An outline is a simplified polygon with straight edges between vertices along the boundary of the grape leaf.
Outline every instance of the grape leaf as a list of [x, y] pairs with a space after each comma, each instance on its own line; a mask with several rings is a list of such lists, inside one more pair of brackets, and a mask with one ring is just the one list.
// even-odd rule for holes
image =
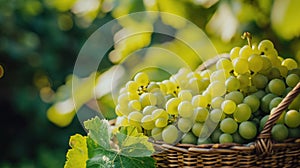
[[87, 162], [87, 167], [90, 168], [151, 168], [155, 168], [155, 162], [153, 158], [151, 157], [133, 157], [122, 155], [119, 152], [111, 150], [104, 149], [102, 148], [91, 139], [88, 138], [87, 143], [89, 154], [89, 158], [90, 158]]
[[70, 147], [73, 149], [69, 149], [66, 156], [67, 160], [64, 166], [64, 168], [82, 168], [86, 167], [86, 162], [88, 159], [88, 150], [86, 141], [86, 137], [79, 134], [78, 134], [71, 136], [69, 141]]
[[118, 144], [120, 149], [120, 151], [123, 155], [136, 157], [137, 156], [142, 157], [147, 156], [151, 156], [151, 155], [154, 151], [153, 145], [149, 142], [148, 141], [148, 137], [143, 135], [143, 134], [138, 132], [137, 128], [132, 126], [126, 126], [128, 127], [123, 127], [119, 130], [121, 131], [117, 133], [116, 136], [118, 140]]
[[110, 126], [107, 120], [100, 120], [100, 118], [98, 117], [94, 117], [96, 118], [93, 118], [84, 122], [84, 124], [85, 128], [89, 130], [88, 136], [91, 138], [102, 147], [106, 149], [110, 149], [111, 148], [110, 143], [111, 135], [111, 131]]

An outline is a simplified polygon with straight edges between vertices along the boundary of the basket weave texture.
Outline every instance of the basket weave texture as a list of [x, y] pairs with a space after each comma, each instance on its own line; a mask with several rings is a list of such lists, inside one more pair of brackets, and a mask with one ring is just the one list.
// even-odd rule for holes
[[271, 130], [274, 125], [281, 114], [289, 105], [300, 92], [300, 82], [294, 88], [282, 101], [277, 107], [275, 111], [270, 116], [263, 129], [253, 143], [243, 145], [234, 143], [226, 144], [215, 144], [193, 145], [182, 144], [172, 145], [157, 143], [154, 144], [157, 151], [161, 151], [154, 154], [151, 156], [157, 161], [156, 166], [159, 167], [300, 167], [300, 139], [290, 139], [281, 143], [274, 142], [271, 138]]

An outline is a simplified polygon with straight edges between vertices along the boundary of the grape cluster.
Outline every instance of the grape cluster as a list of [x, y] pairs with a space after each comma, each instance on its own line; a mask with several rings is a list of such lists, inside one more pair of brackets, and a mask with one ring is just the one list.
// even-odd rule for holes
[[[162, 81], [151, 81], [146, 73], [140, 72], [135, 75], [133, 80], [127, 82], [125, 87], [120, 90], [120, 94], [118, 98], [118, 103], [115, 110], [118, 115], [116, 125], [121, 126], [131, 125], [137, 127], [139, 131], [156, 140], [161, 140], [167, 143], [174, 144], [179, 142], [192, 144], [213, 143], [244, 143], [251, 142], [262, 129], [268, 118], [283, 98], [300, 80], [300, 70], [296, 61], [290, 58], [284, 59], [280, 57], [272, 42], [268, 40], [263, 40], [256, 46], [246, 45], [242, 47], [236, 47], [231, 50], [228, 58], [220, 58], [213, 67], [202, 71], [193, 71], [183, 68], [166, 80]], [[282, 141], [288, 138], [295, 138], [300, 137], [300, 115], [299, 111], [300, 101], [299, 95], [291, 104], [285, 113], [284, 111], [272, 130], [272, 137], [277, 141]]]

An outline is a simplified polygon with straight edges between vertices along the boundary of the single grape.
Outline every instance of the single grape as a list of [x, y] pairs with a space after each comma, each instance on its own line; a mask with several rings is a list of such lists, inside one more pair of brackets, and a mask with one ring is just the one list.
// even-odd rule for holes
[[231, 61], [228, 59], [224, 58], [220, 58], [217, 62], [216, 64], [216, 68], [219, 70], [224, 69], [228, 72], [232, 71], [233, 70], [233, 66]]
[[234, 113], [234, 112], [236, 109], [236, 103], [232, 100], [225, 100], [221, 105], [221, 107], [222, 111], [226, 114], [230, 114]]
[[231, 134], [237, 131], [238, 125], [237, 123], [234, 119], [230, 118], [225, 118], [225, 119], [221, 121], [220, 125], [220, 129], [225, 133]]
[[225, 114], [221, 111], [223, 110], [218, 109], [214, 109], [210, 112], [209, 116], [210, 120], [214, 122], [214, 123], [218, 123], [219, 122], [225, 118]]
[[233, 138], [230, 134], [226, 133], [222, 133], [224, 134], [221, 134], [219, 138], [219, 142], [222, 144], [223, 143], [232, 143], [233, 142]]
[[188, 118], [192, 117], [194, 112], [193, 111], [193, 106], [191, 102], [187, 101], [183, 101], [179, 103], [178, 108], [178, 113], [181, 117]]
[[239, 56], [239, 52], [241, 48], [239, 47], [235, 47], [233, 48], [232, 48], [229, 54], [230, 55], [230, 59], [232, 60], [238, 57]]
[[135, 111], [131, 112], [128, 116], [128, 120], [129, 124], [130, 124], [134, 126], [139, 127], [141, 124], [141, 119], [143, 118], [143, 114], [142, 113], [137, 111]]
[[253, 52], [252, 48], [248, 45], [245, 45], [240, 49], [239, 54], [240, 58], [246, 59], [250, 58], [248, 57], [253, 54]]
[[252, 111], [251, 113], [251, 108], [249, 107], [250, 106], [244, 103], [242, 103], [237, 106], [237, 110], [233, 113], [233, 119], [234, 117], [235, 121], [241, 123], [239, 122], [248, 121], [246, 120], [250, 119], [251, 115]]
[[153, 120], [151, 115], [145, 115], [141, 120], [141, 125], [144, 129], [148, 130], [152, 130], [155, 126], [155, 124]]
[[168, 124], [168, 120], [166, 118], [160, 117], [162, 118], [157, 118], [155, 121], [155, 127], [159, 128], [163, 128], [167, 126]]
[[140, 72], [136, 74], [134, 78], [134, 81], [137, 82], [138, 85], [145, 87], [149, 84], [149, 78], [147, 74], [143, 72]]
[[206, 125], [205, 125], [201, 123], [197, 123], [197, 122], [193, 125], [192, 130], [193, 134], [197, 137], [205, 137], [209, 132], [209, 130]]
[[229, 72], [228, 72], [223, 69], [219, 69], [221, 70], [217, 70], [213, 72], [210, 76], [210, 80], [211, 82], [216, 81], [225, 82], [226, 78], [229, 77], [230, 73], [229, 75]]
[[178, 129], [184, 133], [186, 133], [190, 131], [193, 125], [193, 123], [190, 119], [186, 118], [179, 118], [178, 123]]
[[241, 144], [243, 144], [247, 141], [243, 138], [242, 137], [238, 132], [237, 132], [236, 132], [232, 134], [233, 142]]
[[265, 72], [271, 68], [272, 66], [272, 64], [270, 60], [267, 56], [263, 55], [261, 56], [262, 60], [263, 66], [260, 72]]
[[155, 128], [157, 127], [153, 128], [151, 131], [151, 135], [153, 139], [154, 137], [154, 140], [160, 141], [158, 140], [163, 140], [162, 137], [162, 133], [163, 129], [161, 128]]
[[268, 87], [269, 89], [271, 93], [272, 93], [279, 96], [283, 95], [284, 92], [286, 87], [285, 88], [285, 84], [282, 80], [278, 79], [273, 79], [269, 82]]
[[126, 88], [128, 92], [137, 92], [139, 87], [138, 83], [134, 81], [130, 81], [126, 83]]
[[169, 144], [173, 144], [176, 143], [176, 142], [179, 137], [179, 133], [177, 128], [173, 125], [169, 125], [163, 129], [162, 134], [162, 140], [167, 143]]
[[131, 111], [140, 111], [142, 109], [141, 104], [138, 100], [131, 100], [130, 102], [129, 100], [128, 107]]
[[284, 118], [284, 122], [287, 126], [291, 128], [295, 128], [299, 126], [300, 124], [300, 113], [298, 111], [294, 110], [291, 110], [287, 111], [287, 112]]
[[296, 74], [289, 74], [286, 78], [286, 84], [290, 87], [294, 87], [299, 83], [300, 79], [298, 75]]
[[207, 99], [207, 97], [203, 95], [195, 95], [194, 97], [193, 95], [192, 101], [192, 105], [195, 107], [207, 107], [209, 103], [209, 99]]
[[288, 128], [283, 124], [277, 124], [273, 126], [271, 131], [271, 135], [273, 139], [279, 142], [281, 142], [288, 138]]
[[182, 138], [181, 143], [184, 144], [197, 144], [197, 137], [191, 132], [189, 132], [185, 134]]
[[253, 95], [249, 95], [244, 98], [243, 103], [244, 103], [250, 106], [252, 112], [256, 112], [258, 110], [260, 106], [260, 102], [259, 98], [256, 97], [256, 96], [252, 94]]
[[194, 109], [194, 113], [193, 117], [195, 121], [200, 122], [205, 122], [209, 115], [209, 112], [207, 108], [199, 107], [198, 107]]
[[252, 84], [253, 85], [258, 89], [262, 89], [266, 87], [268, 83], [268, 78], [262, 74], [257, 73], [258, 74], [254, 74], [256, 75], [252, 76], [251, 80]]
[[247, 59], [243, 58], [238, 58], [240, 57], [236, 58], [233, 60], [233, 63], [234, 71], [239, 74], [244, 74], [248, 72], [249, 67]]
[[269, 118], [269, 115], [266, 115], [262, 118], [261, 118], [259, 126], [259, 131], [261, 132], [263, 129], [266, 123]]
[[253, 72], [259, 72], [263, 67], [263, 61], [260, 55], [256, 54], [252, 54], [248, 59], [248, 61], [249, 69]]
[[219, 143], [219, 138], [222, 134], [224, 132], [220, 131], [222, 130], [218, 128], [216, 129], [215, 129], [211, 135], [211, 139], [213, 143]]
[[287, 67], [288, 70], [290, 70], [298, 68], [298, 64], [294, 59], [290, 58], [287, 58], [283, 60], [282, 63], [283, 66]]
[[157, 109], [153, 111], [151, 115], [153, 120], [155, 121], [156, 120], [159, 118], [165, 118], [167, 121], [169, 117], [167, 112], [163, 109]]
[[146, 106], [143, 110], [142, 112], [144, 116], [147, 115], [151, 115], [153, 111], [157, 109], [157, 107], [155, 106], [153, 106], [149, 105], [151, 106]]
[[193, 96], [192, 95], [191, 91], [189, 90], [181, 90], [178, 94], [178, 98], [180, 98], [182, 100], [191, 101]]
[[233, 92], [229, 92], [229, 93], [225, 95], [225, 100], [231, 100], [235, 102], [237, 104], [239, 104], [243, 101], [244, 97], [242, 93], [238, 91], [231, 91]]
[[238, 81], [239, 79], [240, 84], [240, 88], [245, 88], [249, 86], [250, 86], [251, 81], [250, 83], [250, 77], [249, 73], [243, 73], [245, 74], [241, 74], [237, 76]]
[[174, 115], [178, 115], [178, 106], [181, 101], [181, 99], [179, 98], [171, 98], [171, 99], [167, 101], [166, 106], [166, 110], [169, 114]]
[[242, 122], [239, 126], [239, 130], [238, 128], [239, 133], [241, 136], [242, 137], [245, 139], [250, 140], [256, 137], [257, 131], [257, 129], [254, 123], [250, 121], [246, 121]]
[[270, 50], [274, 48], [274, 47], [273, 43], [269, 40], [262, 40], [259, 44], [258, 46], [258, 50], [262, 52], [262, 54], [266, 54], [269, 53]]
[[270, 110], [269, 109], [269, 105], [272, 99], [276, 97], [277, 97], [277, 96], [271, 93], [270, 93], [266, 95], [261, 99], [261, 103], [260, 107], [262, 111], [268, 114], [269, 114]]
[[279, 104], [279, 103], [284, 99], [280, 97], [276, 97], [272, 99], [269, 104], [269, 109], [270, 111], [274, 108], [278, 106]]
[[212, 108], [216, 109], [220, 109], [221, 107], [222, 102], [225, 100], [224, 98], [219, 96], [220, 97], [216, 97], [212, 99], [211, 104]]
[[228, 92], [235, 91], [239, 89], [240, 87], [240, 81], [236, 78], [237, 77], [231, 76], [225, 81], [225, 85]]
[[224, 83], [225, 82], [216, 81], [212, 82], [209, 86], [209, 92], [212, 98], [219, 96], [223, 96], [226, 92], [226, 87]]

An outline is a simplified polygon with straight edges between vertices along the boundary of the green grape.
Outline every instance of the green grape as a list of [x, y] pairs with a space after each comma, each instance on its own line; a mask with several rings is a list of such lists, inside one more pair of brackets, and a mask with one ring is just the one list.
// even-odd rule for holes
[[166, 100], [164, 95], [159, 91], [158, 92], [154, 92], [153, 94], [156, 98], [157, 102], [156, 101], [156, 106], [161, 108], [165, 108], [165, 104]]
[[229, 72], [226, 71], [222, 69], [218, 70], [217, 70], [213, 72], [210, 76], [210, 81], [212, 82], [216, 81], [225, 82], [226, 78], [229, 77]]
[[167, 94], [167, 89], [166, 85], [160, 82], [156, 83], [159, 85], [160, 90], [163, 94]]
[[152, 93], [145, 93], [140, 96], [140, 100], [142, 107], [145, 107], [151, 105], [153, 106], [157, 104], [157, 100], [156, 96]]
[[269, 80], [276, 79], [277, 78], [281, 78], [281, 74], [279, 69], [277, 67], [274, 67], [270, 68], [270, 70], [266, 71], [268, 73], [266, 74]]
[[261, 90], [259, 90], [257, 91], [251, 95], [255, 95], [259, 100], [265, 96], [266, 95], [265, 91]]
[[299, 83], [300, 79], [298, 75], [296, 74], [289, 74], [286, 78], [286, 83], [288, 86], [293, 88], [294, 87]]
[[169, 80], [165, 80], [161, 83], [165, 84], [165, 85], [167, 89], [166, 93], [169, 94], [174, 94], [175, 93], [177, 89], [175, 83], [174, 83]]
[[139, 100], [140, 96], [139, 96], [138, 92], [127, 92], [128, 99], [131, 100]]
[[143, 110], [142, 112], [144, 116], [147, 115], [151, 115], [153, 111], [157, 109], [157, 107], [155, 106], [153, 106], [149, 105], [151, 106], [146, 106]]
[[125, 116], [118, 116], [116, 119], [116, 123], [114, 124], [118, 127], [123, 126], [129, 126], [128, 118]]
[[253, 122], [249, 121], [246, 121], [242, 122], [239, 126], [239, 127], [238, 131], [242, 138], [247, 139], [245, 140], [250, 140], [256, 137], [257, 133], [257, 129], [255, 124]]
[[259, 72], [263, 67], [263, 61], [260, 55], [256, 54], [251, 55], [248, 59], [248, 61], [249, 69], [254, 72]]
[[258, 89], [262, 89], [266, 87], [268, 83], [268, 78], [262, 74], [256, 73], [258, 74], [253, 75], [251, 80], [252, 84], [253, 85]]
[[231, 76], [225, 81], [225, 85], [228, 92], [235, 91], [239, 89], [240, 87], [240, 82], [236, 77], [232, 76]]
[[241, 74], [237, 76], [237, 78], [240, 82], [240, 88], [245, 88], [249, 86], [251, 82], [250, 81], [250, 75], [247, 73], [243, 73], [245, 74]]
[[206, 144], [211, 144], [212, 143], [211, 138], [207, 137], [209, 138], [198, 138], [197, 143], [197, 145]]
[[191, 101], [192, 99], [192, 95], [191, 91], [187, 90], [181, 90], [178, 94], [178, 98], [180, 98], [182, 100]]
[[167, 121], [169, 117], [167, 112], [163, 109], [157, 109], [153, 111], [152, 114], [152, 118], [153, 120], [157, 120], [159, 118], [165, 118]]
[[269, 118], [269, 115], [265, 115], [260, 121], [259, 126], [259, 131], [261, 132], [263, 129], [266, 123]]
[[283, 124], [277, 124], [273, 126], [271, 132], [272, 139], [276, 140], [274, 141], [282, 142], [286, 139], [288, 138], [288, 128]]
[[221, 107], [222, 111], [226, 114], [230, 114], [234, 113], [234, 112], [236, 109], [236, 103], [232, 100], [225, 100], [221, 105]]
[[176, 142], [179, 137], [179, 133], [177, 128], [173, 125], [169, 125], [163, 129], [162, 134], [162, 140], [167, 143], [169, 144], [173, 144], [176, 143]]
[[192, 101], [192, 105], [195, 107], [207, 107], [209, 103], [209, 101], [206, 96], [200, 95], [195, 95], [194, 97], [193, 95]]
[[222, 134], [223, 132], [218, 128], [216, 129], [215, 129], [211, 135], [211, 139], [213, 143], [219, 143], [219, 138]]
[[239, 104], [243, 101], [244, 97], [242, 93], [238, 91], [231, 91], [233, 92], [229, 92], [229, 93], [225, 95], [225, 100], [231, 100], [235, 102], [237, 104]]
[[134, 78], [134, 81], [137, 82], [138, 85], [145, 87], [149, 84], [149, 78], [147, 74], [143, 72], [140, 72], [136, 74]]
[[128, 120], [129, 124], [131, 124], [133, 126], [139, 127], [141, 124], [141, 119], [143, 118], [143, 114], [142, 113], [137, 111], [135, 111], [131, 112], [128, 116]]
[[136, 83], [138, 82], [132, 81], [130, 81], [126, 83], [126, 88], [128, 92], [137, 92], [139, 87], [140, 86]]
[[249, 95], [244, 98], [243, 103], [247, 104], [251, 109], [251, 110], [253, 113], [257, 111], [258, 110], [260, 106], [260, 102], [259, 97], [258, 99], [255, 95], [251, 94], [253, 95]]
[[261, 72], [263, 72], [269, 70], [272, 66], [272, 64], [270, 60], [267, 56], [263, 55], [261, 57], [263, 65], [262, 70], [261, 68]]
[[116, 111], [118, 115], [123, 115], [128, 116], [131, 111], [129, 110], [128, 106], [121, 106], [119, 103], [116, 107]]
[[288, 128], [288, 137], [291, 138], [299, 138], [300, 136], [300, 128], [298, 127], [296, 128]]
[[186, 118], [179, 118], [177, 126], [178, 126], [178, 129], [184, 133], [186, 133], [190, 131], [193, 125], [193, 123], [190, 119]]
[[225, 118], [225, 119], [221, 121], [220, 125], [220, 129], [225, 133], [231, 134], [237, 131], [238, 125], [237, 123], [234, 119], [230, 118]]
[[156, 92], [160, 91], [160, 86], [157, 84], [153, 82], [149, 82], [151, 83], [147, 86], [147, 91], [149, 92], [153, 92], [151, 93]]
[[145, 115], [141, 120], [141, 125], [144, 129], [148, 130], [152, 130], [155, 126], [155, 124], [153, 120], [151, 115]]
[[269, 107], [269, 105], [272, 99], [276, 97], [277, 97], [277, 96], [271, 93], [270, 93], [266, 95], [261, 99], [261, 103], [260, 107], [262, 111], [268, 114], [270, 112]]
[[225, 82], [216, 81], [212, 82], [209, 86], [209, 92], [212, 98], [219, 96], [223, 96], [226, 92], [226, 87], [224, 83]]
[[297, 95], [295, 99], [294, 97], [294, 99], [290, 104], [288, 108], [288, 109], [292, 109], [299, 110], [300, 106], [300, 95], [298, 95], [298, 97]]
[[163, 128], [167, 126], [168, 124], [168, 120], [165, 118], [157, 118], [155, 121], [155, 127], [159, 128]]
[[239, 74], [244, 74], [248, 72], [249, 67], [247, 59], [239, 58], [240, 57], [236, 58], [233, 60], [233, 63], [234, 71]]
[[198, 85], [199, 89], [199, 91], [202, 91], [206, 89], [210, 83], [210, 79], [208, 78], [203, 78], [199, 81]]
[[159, 141], [159, 140], [163, 140], [162, 137], [162, 133], [163, 129], [161, 128], [155, 128], [157, 127], [153, 128], [151, 131], [151, 135], [153, 139], [154, 137], [154, 140]]
[[287, 67], [288, 70], [290, 70], [298, 68], [298, 64], [294, 59], [290, 58], [287, 58], [283, 60], [281, 64], [282, 65], [286, 67]]
[[197, 137], [193, 135], [195, 134], [191, 133], [193, 132], [189, 132], [185, 134], [182, 138], [181, 143], [184, 144], [197, 144]]
[[118, 104], [123, 107], [128, 106], [129, 101], [127, 93], [126, 93], [119, 95], [118, 100]]
[[209, 116], [210, 120], [215, 123], [218, 123], [225, 118], [225, 114], [219, 109], [214, 109], [210, 112]]
[[196, 78], [191, 78], [190, 80], [189, 78], [188, 87], [191, 91], [192, 93], [197, 94], [199, 93], [199, 88], [198, 81], [200, 81]]
[[218, 96], [218, 97], [213, 98], [211, 102], [211, 107], [215, 109], [220, 109], [221, 107], [222, 102], [225, 100], [223, 97]]
[[179, 103], [178, 108], [178, 113], [181, 117], [186, 118], [188, 118], [192, 117], [194, 112], [193, 111], [193, 106], [191, 102], [187, 101], [183, 101]]
[[225, 69], [227, 73], [228, 72], [229, 72], [233, 70], [233, 66], [231, 61], [225, 58], [221, 58], [217, 61], [216, 66], [216, 67], [218, 70]]
[[286, 114], [284, 118], [284, 122], [287, 126], [291, 128], [295, 128], [299, 126], [300, 124], [300, 113], [298, 111], [294, 110], [289, 110]]
[[249, 45], [246, 45], [244, 46], [240, 49], [239, 54], [240, 58], [246, 59], [250, 58], [248, 57], [253, 54], [253, 50], [252, 49]]
[[219, 142], [222, 144], [223, 143], [232, 143], [233, 142], [233, 138], [230, 134], [226, 133], [222, 133], [224, 134], [221, 134], [219, 138]]
[[230, 55], [230, 59], [232, 60], [238, 57], [239, 57], [239, 52], [241, 48], [239, 47], [235, 47], [233, 48], [232, 48], [229, 54]]
[[278, 70], [280, 71], [280, 75], [285, 78], [286, 78], [288, 74], [288, 70], [287, 67], [279, 65], [278, 67], [277, 65]]
[[206, 125], [205, 125], [201, 123], [197, 123], [197, 122], [193, 125], [192, 130], [193, 134], [197, 137], [206, 137], [208, 135], [209, 131], [209, 130]]
[[251, 116], [251, 108], [249, 107], [250, 106], [244, 103], [242, 103], [237, 106], [237, 110], [233, 113], [233, 117], [235, 121], [239, 123], [249, 120]]
[[166, 104], [166, 110], [168, 113], [169, 114], [174, 115], [178, 115], [178, 106], [181, 101], [181, 99], [179, 98], [172, 98], [168, 100]]
[[232, 134], [233, 142], [240, 144], [244, 144], [246, 142], [245, 139], [243, 139], [239, 133], [237, 132], [239, 131], [236, 132]]
[[269, 109], [270, 111], [274, 108], [278, 106], [279, 104], [279, 103], [284, 99], [280, 97], [276, 97], [272, 99], [269, 104]]
[[273, 79], [269, 82], [268, 87], [269, 89], [271, 93], [272, 93], [279, 96], [283, 95], [284, 92], [286, 87], [285, 88], [285, 84], [282, 80], [278, 79]]
[[209, 112], [207, 108], [202, 107], [198, 107], [194, 109], [194, 113], [193, 117], [195, 121], [200, 122], [205, 122], [209, 115]]
[[204, 78], [210, 78], [210, 76], [212, 72], [210, 69], [205, 69], [207, 70], [203, 70], [200, 74], [201, 77]]
[[131, 111], [140, 111], [142, 107], [141, 108], [141, 103], [137, 100], [131, 100], [130, 102], [129, 100], [128, 107]]
[[259, 43], [258, 48], [258, 50], [262, 52], [262, 54], [268, 54], [274, 47], [273, 43], [269, 40], [263, 40]]

